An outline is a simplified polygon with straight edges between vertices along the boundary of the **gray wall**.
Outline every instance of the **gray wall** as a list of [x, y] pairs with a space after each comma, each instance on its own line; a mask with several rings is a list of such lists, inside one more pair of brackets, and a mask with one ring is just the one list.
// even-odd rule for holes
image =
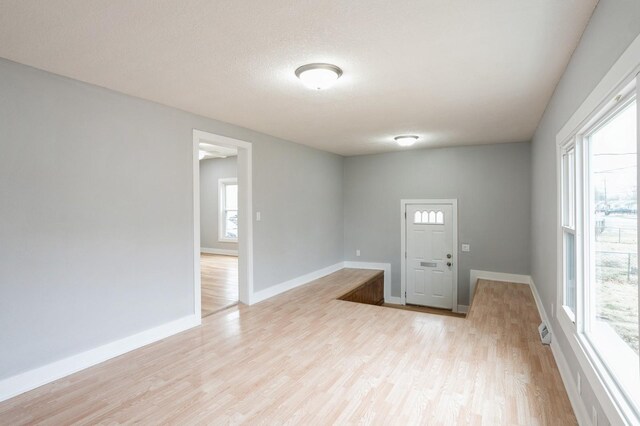
[[[546, 311], [551, 314], [551, 304], [556, 302], [557, 278], [556, 216], [557, 204], [555, 158], [555, 138], [557, 133], [595, 87], [617, 59], [640, 32], [640, 0], [600, 0], [575, 52], [551, 100], [537, 129], [532, 145], [532, 276], [539, 292]], [[575, 369], [573, 377], [579, 368], [577, 361], [557, 321], [552, 319], [552, 325], [557, 338], [570, 366]], [[582, 395], [590, 414], [592, 405], [599, 406], [588, 383], [583, 379], [582, 386]], [[603, 414], [600, 410], [599, 419], [603, 419]]]
[[[423, 199], [458, 198], [459, 243], [470, 243], [472, 252], [463, 253], [458, 250], [458, 304], [469, 305], [469, 270], [474, 269], [529, 275], [530, 245], [530, 143], [513, 143], [466, 147], [418, 150], [345, 158], [345, 186], [344, 195], [345, 217], [345, 259], [363, 261], [392, 263], [392, 296], [400, 296], [401, 228], [400, 199]], [[356, 257], [356, 249], [361, 249], [361, 257]]]
[[218, 192], [219, 186], [219, 179], [224, 178], [237, 178], [237, 157], [200, 160], [200, 229], [201, 247], [228, 250], [238, 250], [238, 243], [222, 242], [218, 241], [218, 236], [219, 196]]
[[254, 153], [254, 174], [254, 211], [260, 211], [262, 220], [254, 223], [255, 270], [262, 275], [254, 282], [255, 290], [261, 290], [269, 286], [317, 269], [319, 265], [327, 266], [343, 261], [343, 158], [333, 154], [318, 152], [302, 145], [276, 143], [268, 145], [262, 143]]
[[253, 142], [254, 209], [263, 212], [262, 221], [254, 223], [254, 287], [257, 291], [343, 260], [342, 161], [341, 157], [55, 75], [0, 59], [0, 312], [0, 375], [1, 379], [95, 347], [193, 313], [192, 128]]

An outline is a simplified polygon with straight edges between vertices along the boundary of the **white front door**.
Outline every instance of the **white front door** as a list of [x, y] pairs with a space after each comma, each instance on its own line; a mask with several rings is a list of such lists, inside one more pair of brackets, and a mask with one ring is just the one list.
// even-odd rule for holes
[[453, 244], [453, 206], [449, 204], [407, 204], [406, 209], [406, 274], [407, 280], [406, 303], [446, 309], [453, 309], [453, 296], [454, 276], [453, 271], [455, 256]]

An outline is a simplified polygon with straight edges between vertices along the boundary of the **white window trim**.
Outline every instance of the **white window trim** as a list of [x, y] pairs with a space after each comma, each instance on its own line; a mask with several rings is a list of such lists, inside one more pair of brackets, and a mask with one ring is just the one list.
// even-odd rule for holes
[[[582, 195], [587, 184], [582, 166], [586, 153], [583, 149], [582, 135], [589, 131], [601, 122], [604, 116], [610, 113], [613, 106], [617, 103], [614, 98], [634, 80], [640, 71], [640, 35], [631, 44], [556, 136], [556, 162], [557, 220], [557, 252], [558, 266], [557, 270], [556, 317], [584, 373], [609, 421], [613, 424], [617, 423], [640, 422], [640, 416], [638, 412], [622, 393], [617, 384], [584, 334], [581, 329], [585, 313], [580, 305], [585, 296], [581, 285], [576, 285], [577, 299], [576, 314], [577, 324], [573, 322], [563, 305], [564, 295], [564, 261], [562, 234], [562, 189], [561, 158], [562, 150], [575, 140], [576, 147], [576, 159], [581, 155], [581, 161], [576, 161], [576, 206], [584, 206]], [[580, 215], [576, 215], [576, 247], [584, 251], [585, 244], [581, 240], [585, 227], [590, 225]], [[583, 267], [581, 256], [576, 256], [576, 283], [584, 283], [582, 275]], [[640, 81], [635, 89], [640, 99]]]
[[225, 193], [225, 187], [228, 185], [237, 185], [237, 178], [220, 178], [218, 181], [218, 242], [238, 243], [238, 238], [229, 238], [225, 237], [225, 210], [226, 204]]
[[[559, 258], [558, 281], [559, 288], [557, 292], [556, 305], [558, 307], [557, 314], [561, 327], [570, 329], [574, 327], [578, 310], [578, 283], [581, 278], [581, 260], [577, 253], [582, 240], [581, 224], [582, 220], [576, 213], [581, 198], [583, 183], [579, 177], [581, 174], [581, 165], [578, 159], [582, 151], [580, 141], [573, 137], [556, 146], [556, 152], [557, 172], [558, 216], [557, 220], [559, 227], [557, 234], [558, 254]], [[574, 250], [576, 253], [575, 265], [576, 299], [576, 312], [574, 313], [564, 304], [565, 288], [566, 266], [564, 260], [564, 235], [565, 231], [574, 235]], [[572, 221], [573, 227], [564, 225], [564, 197], [562, 156], [572, 149], [574, 150], [574, 168], [575, 178], [573, 194], [573, 216]]]

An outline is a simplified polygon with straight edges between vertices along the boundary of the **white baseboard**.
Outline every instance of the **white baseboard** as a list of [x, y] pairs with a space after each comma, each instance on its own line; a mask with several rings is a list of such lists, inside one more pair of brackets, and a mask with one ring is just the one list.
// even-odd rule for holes
[[552, 334], [551, 350], [557, 365], [566, 391], [578, 422], [579, 426], [592, 426], [592, 422], [590, 417], [576, 386], [571, 374], [571, 370], [558, 344], [554, 339], [554, 335]]
[[294, 288], [298, 287], [342, 269], [344, 266], [344, 262], [340, 262], [335, 264], [295, 278], [254, 293], [251, 298], [251, 304], [255, 304], [285, 292]]
[[[344, 268], [365, 269], [369, 269], [384, 270], [384, 299], [386, 303], [402, 304], [400, 301], [401, 298], [396, 298], [391, 296], [391, 264], [389, 263], [361, 262], [359, 261], [344, 261]], [[391, 301], [397, 299], [399, 301]]]
[[457, 305], [457, 311], [458, 313], [462, 313], [467, 314], [469, 310], [469, 306], [467, 305]]
[[541, 301], [539, 294], [535, 285], [532, 278], [530, 276], [529, 282], [534, 299], [542, 321], [546, 323], [549, 329], [552, 333], [552, 340], [553, 338], [553, 331], [551, 328], [551, 324], [547, 315], [544, 307]]
[[470, 303], [473, 299], [476, 285], [478, 279], [482, 279], [515, 283], [520, 283], [529, 285], [531, 277], [528, 275], [523, 275], [507, 273], [496, 272], [476, 270], [470, 270], [469, 299]]
[[384, 301], [389, 304], [402, 305], [402, 298], [398, 297], [391, 296], [387, 297], [385, 295]]
[[186, 330], [200, 325], [200, 321], [195, 315], [191, 315], [144, 331], [71, 356], [37, 368], [0, 380], [0, 402], [95, 365]]
[[582, 426], [591, 426], [592, 422], [585, 405], [579, 393], [568, 363], [557, 342], [556, 337], [534, 282], [530, 277], [529, 284], [532, 292], [542, 321], [546, 324], [551, 334], [552, 341], [550, 347], [557, 366], [559, 371], [566, 391], [579, 424]]
[[231, 256], [238, 256], [238, 250], [225, 249], [211, 248], [201, 247], [201, 250], [200, 248], [201, 253], [212, 254], [224, 255]]

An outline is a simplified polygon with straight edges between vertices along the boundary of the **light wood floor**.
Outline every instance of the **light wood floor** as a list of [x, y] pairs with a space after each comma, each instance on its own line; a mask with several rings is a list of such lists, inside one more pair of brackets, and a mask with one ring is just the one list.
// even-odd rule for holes
[[64, 424], [128, 423], [163, 424], [389, 424], [568, 425], [577, 424], [549, 348], [541, 345], [537, 332], [539, 318], [530, 289], [524, 285], [480, 281], [467, 319], [420, 313], [335, 300], [372, 271], [346, 269], [251, 307], [239, 305], [206, 317], [201, 326], [78, 373], [0, 404], [0, 424], [15, 425], [33, 423]]
[[233, 256], [227, 256], [208, 254], [201, 254], [201, 313], [203, 317], [238, 303], [238, 258]]

